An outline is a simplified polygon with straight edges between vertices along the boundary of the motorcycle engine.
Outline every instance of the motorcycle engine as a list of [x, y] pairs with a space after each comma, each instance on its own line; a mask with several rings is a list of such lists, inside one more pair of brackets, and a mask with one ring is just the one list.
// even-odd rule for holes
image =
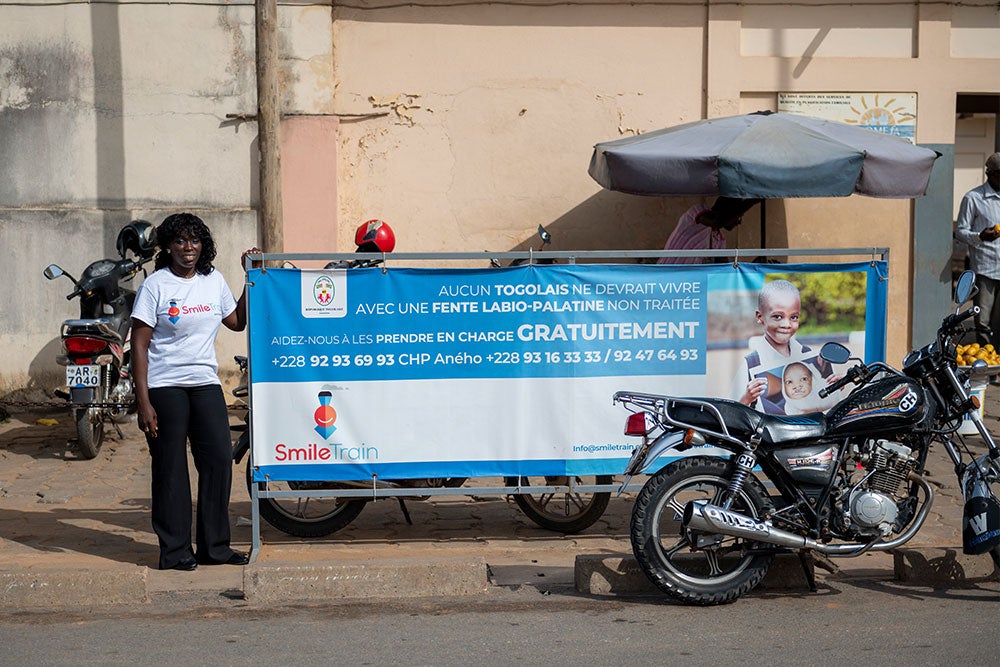
[[868, 471], [848, 492], [846, 506], [842, 507], [841, 528], [851, 532], [871, 536], [887, 536], [896, 530], [895, 525], [900, 513], [899, 503], [906, 498], [900, 494], [905, 491], [906, 476], [917, 467], [918, 461], [911, 456], [912, 449], [901, 444], [884, 440], [869, 440], [856, 448], [853, 458]]

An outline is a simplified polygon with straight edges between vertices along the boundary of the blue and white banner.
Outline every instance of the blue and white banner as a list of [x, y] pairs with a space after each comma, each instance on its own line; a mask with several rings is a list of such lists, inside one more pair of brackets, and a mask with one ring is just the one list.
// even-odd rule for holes
[[[551, 265], [488, 269], [361, 269], [339, 270], [257, 269], [250, 271], [249, 308], [253, 451], [257, 479], [341, 480], [524, 475], [620, 474], [636, 441], [621, 434], [628, 413], [610, 401], [617, 390], [698, 396], [731, 394], [742, 388], [739, 364], [747, 366], [754, 334], [768, 335], [751, 308], [768, 277], [821, 273], [859, 276], [868, 310], [857, 330], [828, 335], [863, 346], [858, 352], [875, 359], [884, 356], [885, 282], [866, 278], [885, 271], [884, 263], [842, 265]], [[786, 405], [778, 393], [771, 396], [775, 411]], [[743, 320], [738, 327], [725, 323], [728, 318]]]

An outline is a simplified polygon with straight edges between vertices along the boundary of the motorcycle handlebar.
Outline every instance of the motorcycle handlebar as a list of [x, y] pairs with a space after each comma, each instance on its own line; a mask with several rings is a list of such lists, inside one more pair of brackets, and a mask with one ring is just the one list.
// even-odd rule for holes
[[820, 398], [825, 398], [836, 391], [850, 383], [855, 382], [861, 377], [861, 367], [855, 367], [850, 369], [845, 376], [826, 387], [821, 389], [818, 393]]
[[966, 320], [972, 318], [980, 312], [980, 308], [977, 306], [972, 306], [972, 307], [963, 312], [956, 313], [946, 317], [942, 325], [942, 329], [945, 331], [952, 331], [959, 325]]

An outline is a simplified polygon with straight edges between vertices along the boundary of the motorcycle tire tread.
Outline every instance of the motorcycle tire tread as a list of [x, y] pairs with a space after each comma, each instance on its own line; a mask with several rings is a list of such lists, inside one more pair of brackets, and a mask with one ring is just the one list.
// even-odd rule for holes
[[104, 424], [102, 420], [91, 421], [91, 409], [76, 409], [74, 413], [77, 435], [77, 448], [82, 457], [86, 459], [95, 459], [99, 453], [104, 439]]
[[[660, 495], [687, 478], [700, 474], [718, 475], [719, 479], [728, 481], [731, 466], [727, 460], [707, 457], [686, 457], [671, 463], [647, 481], [636, 499], [630, 524], [630, 533], [634, 555], [647, 576], [660, 590], [684, 604], [703, 606], [719, 605], [733, 602], [754, 589], [765, 577], [773, 560], [773, 554], [762, 554], [754, 556], [745, 573], [735, 582], [716, 586], [680, 582], [668, 571], [647, 555], [647, 551], [656, 552], [657, 548], [651, 545], [655, 536], [646, 527], [647, 523], [656, 519], [648, 515], [654, 509]], [[744, 491], [755, 505], [758, 516], [765, 514], [770, 505], [767, 492], [759, 481], [751, 475], [745, 482]]]

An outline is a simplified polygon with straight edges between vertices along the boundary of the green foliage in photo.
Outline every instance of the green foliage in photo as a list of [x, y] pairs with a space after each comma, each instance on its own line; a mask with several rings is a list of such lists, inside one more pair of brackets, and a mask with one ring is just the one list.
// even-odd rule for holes
[[784, 279], [795, 285], [800, 290], [801, 302], [800, 327], [810, 334], [865, 330], [866, 296], [866, 274], [862, 272], [836, 272], [825, 273], [770, 274], [768, 280]]

